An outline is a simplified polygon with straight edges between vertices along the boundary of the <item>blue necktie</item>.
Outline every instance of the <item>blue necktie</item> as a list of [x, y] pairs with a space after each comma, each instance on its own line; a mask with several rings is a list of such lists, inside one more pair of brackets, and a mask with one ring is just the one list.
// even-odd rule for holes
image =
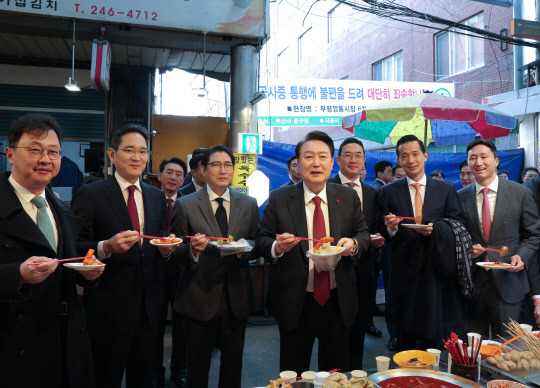
[[31, 201], [37, 208], [37, 225], [44, 235], [55, 252], [57, 251], [55, 236], [53, 226], [49, 217], [47, 213], [46, 206], [46, 202], [44, 198], [40, 196], [35, 196]]

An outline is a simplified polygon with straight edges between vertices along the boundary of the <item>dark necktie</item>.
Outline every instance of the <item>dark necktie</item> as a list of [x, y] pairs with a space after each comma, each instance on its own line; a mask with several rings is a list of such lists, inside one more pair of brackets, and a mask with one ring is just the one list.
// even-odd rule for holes
[[[132, 223], [133, 228], [140, 234], [141, 233], [138, 212], [137, 207], [134, 196], [134, 191], [136, 190], [136, 186], [134, 185], [130, 185], [132, 186], [128, 186], [128, 192], [129, 192], [127, 204], [128, 204], [128, 209], [129, 213]], [[141, 247], [141, 244], [139, 240], [139, 247]]]
[[228, 238], [228, 226], [227, 213], [225, 208], [223, 205], [224, 198], [216, 198], [217, 204], [218, 202], [218, 207], [215, 214], [216, 220], [218, 224], [221, 234], [220, 238], [221, 237]]
[[173, 202], [174, 202], [172, 198], [167, 198], [168, 216], [167, 233], [169, 234], [171, 230], [171, 222], [174, 212], [173, 206]]
[[346, 185], [350, 188], [355, 189], [353, 188], [357, 185], [353, 182], [346, 182]]
[[[326, 303], [330, 295], [330, 275], [328, 271], [322, 271], [320, 272], [314, 267], [314, 299], [322, 306]], [[315, 209], [313, 219], [313, 239], [321, 239], [326, 236], [325, 221], [321, 206], [321, 197], [315, 196], [312, 200], [315, 204]]]
[[482, 188], [483, 195], [482, 212], [482, 225], [483, 233], [485, 237], [486, 241], [490, 240], [489, 239], [492, 227], [491, 213], [490, 210], [489, 200], [487, 195], [490, 189], [488, 188]]
[[37, 209], [37, 225], [44, 235], [55, 252], [57, 251], [56, 243], [53, 226], [51, 221], [47, 213], [46, 208], [46, 202], [44, 198], [40, 196], [35, 196], [31, 201]]

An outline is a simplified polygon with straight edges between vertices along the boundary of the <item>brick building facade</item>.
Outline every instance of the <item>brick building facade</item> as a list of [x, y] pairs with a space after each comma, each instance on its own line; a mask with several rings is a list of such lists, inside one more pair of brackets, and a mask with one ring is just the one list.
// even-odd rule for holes
[[[513, 46], [483, 39], [474, 39], [451, 33], [441, 36], [450, 29], [416, 19], [407, 19], [422, 26], [419, 26], [378, 16], [365, 12], [359, 12], [349, 6], [335, 1], [293, 0], [279, 0], [270, 3], [271, 38], [261, 52], [261, 77], [278, 78], [306, 78], [368, 80], [377, 79], [377, 70], [383, 66], [380, 61], [388, 62], [386, 68], [393, 68], [388, 63], [402, 62], [401, 79], [386, 79], [416, 82], [454, 82], [456, 97], [479, 103], [485, 97], [513, 90]], [[476, 27], [499, 33], [503, 30], [509, 31], [513, 9], [467, 0], [447, 0], [425, 1], [400, 0], [399, 4], [415, 10], [457, 22], [476, 22]], [[272, 140], [293, 143], [313, 128], [297, 128], [292, 131], [282, 128], [274, 128]], [[348, 133], [337, 127], [326, 127], [332, 138], [346, 137]], [[447, 43], [453, 48], [446, 59], [441, 57], [445, 55], [445, 38], [455, 44]], [[473, 62], [469, 56], [475, 57]]]

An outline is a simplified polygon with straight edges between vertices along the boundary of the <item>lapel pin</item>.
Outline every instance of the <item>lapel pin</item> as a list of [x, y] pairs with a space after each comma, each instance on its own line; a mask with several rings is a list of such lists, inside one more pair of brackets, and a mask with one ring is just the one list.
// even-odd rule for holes
[[340, 200], [338, 199], [337, 198], [336, 203], [340, 203]]

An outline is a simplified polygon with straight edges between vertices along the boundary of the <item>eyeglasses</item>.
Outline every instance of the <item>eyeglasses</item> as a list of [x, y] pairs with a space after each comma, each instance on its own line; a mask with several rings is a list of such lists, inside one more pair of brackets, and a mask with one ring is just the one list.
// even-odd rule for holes
[[119, 150], [124, 152], [125, 153], [130, 157], [132, 157], [136, 155], [141, 157], [145, 157], [148, 156], [149, 151], [145, 149], [137, 151], [133, 149], [129, 148], [125, 148], [123, 149], [119, 149]]
[[27, 149], [29, 154], [31, 158], [37, 159], [43, 157], [46, 151], [48, 156], [51, 160], [56, 160], [60, 158], [62, 153], [60, 150], [53, 150], [43, 149], [39, 147], [34, 146], [32, 147], [21, 147], [18, 146], [14, 147], [9, 147], [13, 149], [20, 148]]
[[223, 164], [219, 162], [210, 162], [212, 163], [207, 163], [208, 168], [214, 171], [220, 171], [222, 166], [225, 170], [229, 172], [234, 170], [234, 164], [230, 162], [225, 163]]
[[343, 159], [353, 159], [353, 157], [357, 159], [357, 160], [362, 159], [364, 158], [363, 154], [359, 153], [354, 154], [350, 153], [345, 153], [340, 157]]

